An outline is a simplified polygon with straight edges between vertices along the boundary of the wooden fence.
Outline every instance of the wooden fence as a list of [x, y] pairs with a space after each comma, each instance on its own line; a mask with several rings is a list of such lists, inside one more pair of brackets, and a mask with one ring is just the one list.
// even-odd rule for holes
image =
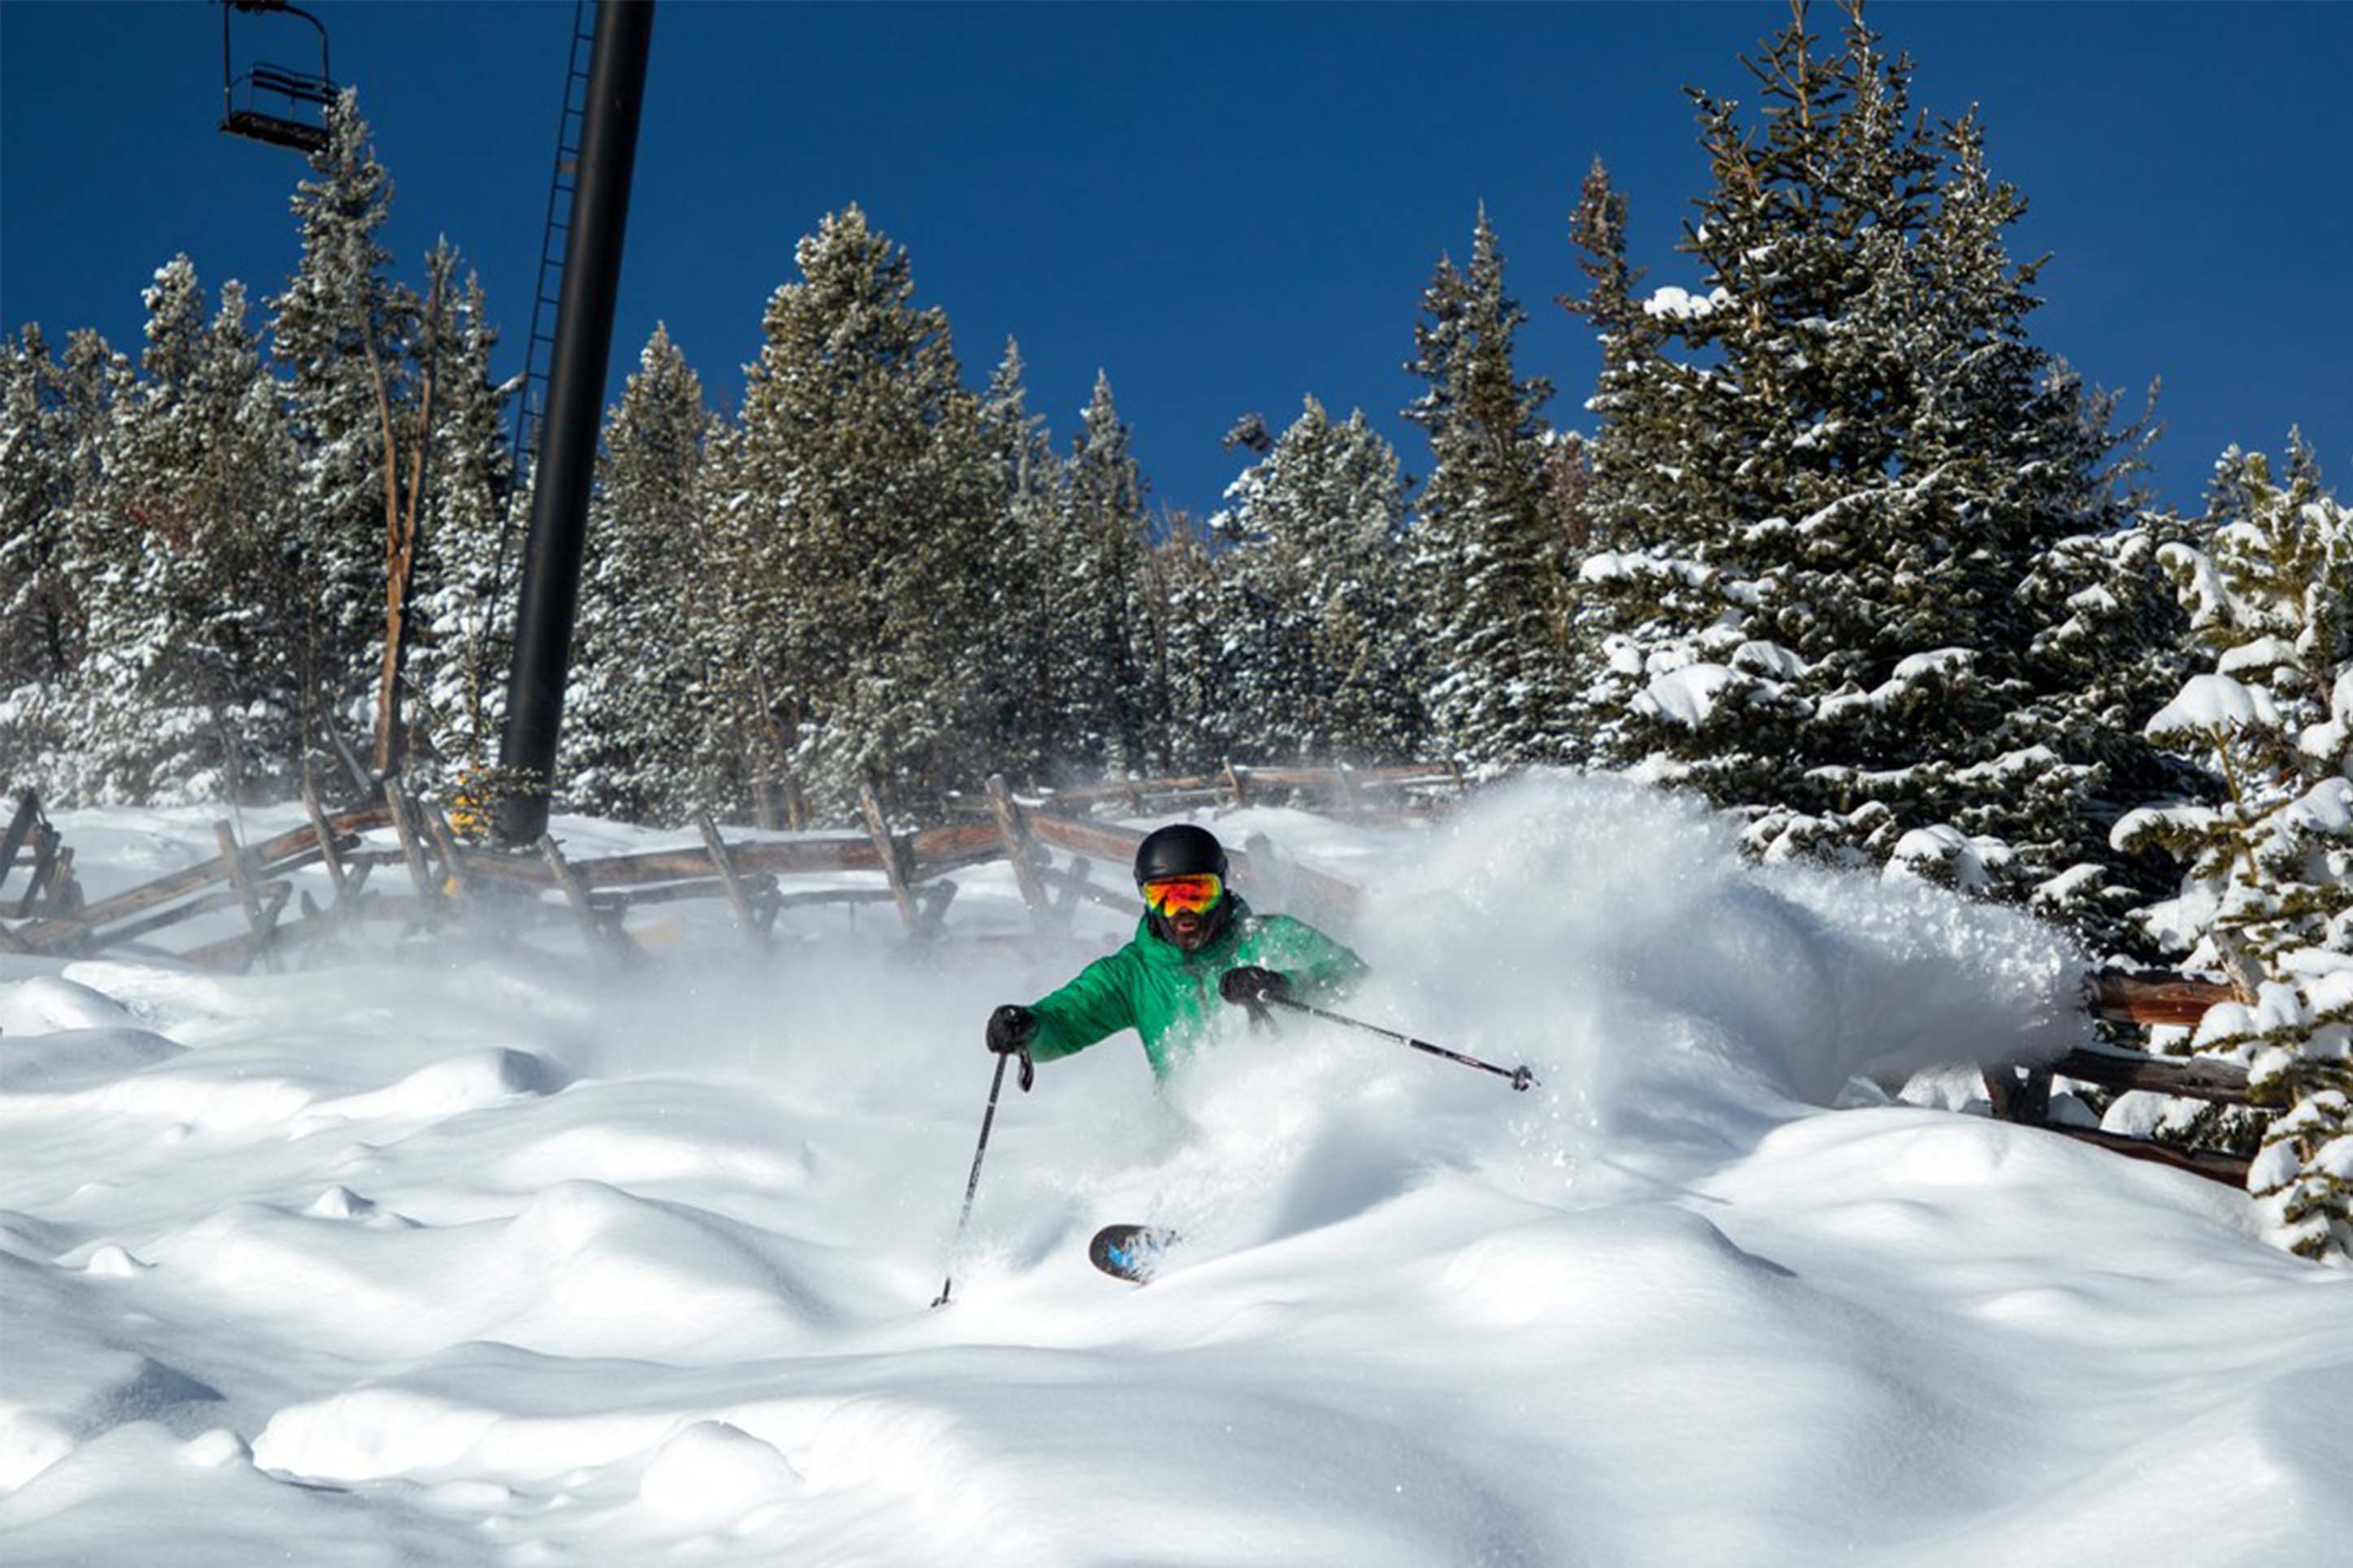
[[[2137, 1159], [2160, 1163], [2236, 1187], [2244, 1187], [2250, 1162], [2221, 1152], [2185, 1149], [2167, 1143], [2052, 1122], [2047, 1112], [2054, 1076], [2119, 1090], [2144, 1090], [2230, 1105], [2251, 1104], [2248, 1077], [2243, 1068], [2211, 1059], [2168, 1058], [2100, 1046], [2071, 1051], [2052, 1063], [1989, 1068], [1984, 1074], [1989, 1104], [1996, 1118], [2039, 1127]], [[2144, 1026], [2196, 1026], [2210, 1006], [2236, 997], [2228, 985], [2172, 973], [2107, 973], [2095, 977], [2090, 1005], [2096, 1017]]]
[[[1457, 769], [1427, 764], [1365, 770], [1225, 770], [1221, 774], [1122, 781], [1017, 800], [1001, 778], [992, 778], [982, 799], [952, 802], [954, 821], [912, 832], [893, 832], [880, 792], [870, 784], [860, 803], [865, 831], [731, 844], [709, 816], [697, 818], [701, 847], [569, 859], [551, 837], [522, 856], [463, 844], [442, 811], [388, 783], [384, 805], [328, 815], [305, 786], [306, 824], [258, 843], [241, 844], [228, 821], [215, 824], [216, 857], [87, 904], [70, 881], [70, 858], [26, 791], [0, 859], [11, 867], [23, 842], [37, 847], [38, 865], [14, 928], [0, 923], [0, 949], [54, 956], [94, 954], [224, 910], [242, 914], [241, 933], [172, 955], [208, 968], [279, 968], [302, 947], [375, 921], [398, 921], [406, 931], [502, 930], [547, 919], [576, 921], [596, 951], [633, 958], [641, 951], [624, 922], [631, 908], [692, 900], [724, 900], [744, 939], [765, 950], [782, 910], [824, 905], [892, 905], [911, 938], [940, 938], [959, 868], [1006, 859], [1038, 931], [1064, 934], [1079, 901], [1134, 910], [1127, 869], [1141, 832], [1082, 815], [1103, 805], [1142, 812], [1188, 802], [1313, 797], [1354, 814], [1416, 815], [1466, 787]], [[1290, 862], [1255, 837], [1235, 854], [1237, 879], [1314, 916], [1339, 918], [1354, 905], [1348, 883]], [[882, 886], [788, 888], [790, 878], [879, 872]], [[291, 872], [323, 866], [329, 900], [295, 892]], [[369, 846], [361, 836], [389, 829], [392, 844]], [[406, 873], [406, 891], [376, 885]], [[1092, 861], [1111, 863], [1098, 882]]]
[[[35, 792], [26, 788], [16, 796], [5, 830], [0, 830], [0, 919], [73, 918], [79, 909], [81, 894], [73, 872], [73, 852], [42, 811]], [[9, 885], [20, 858], [29, 856], [29, 872], [21, 895], [12, 892]], [[18, 949], [5, 926], [0, 925], [0, 952]]]

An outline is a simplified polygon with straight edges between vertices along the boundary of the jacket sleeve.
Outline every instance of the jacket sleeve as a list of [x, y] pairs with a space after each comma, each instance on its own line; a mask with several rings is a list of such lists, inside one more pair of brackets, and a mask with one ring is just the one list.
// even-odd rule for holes
[[1314, 927], [1292, 916], [1270, 916], [1265, 949], [1271, 966], [1289, 978], [1303, 1001], [1317, 1002], [1338, 999], [1351, 990], [1370, 970], [1356, 953]]
[[1040, 1026], [1029, 1047], [1033, 1060], [1046, 1061], [1071, 1055], [1113, 1034], [1135, 1025], [1127, 971], [1134, 960], [1124, 950], [1093, 961], [1069, 983], [1031, 1005]]

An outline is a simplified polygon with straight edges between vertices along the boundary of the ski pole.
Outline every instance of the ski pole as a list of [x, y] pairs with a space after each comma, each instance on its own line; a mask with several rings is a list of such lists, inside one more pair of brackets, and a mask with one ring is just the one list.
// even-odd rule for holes
[[1280, 1005], [1400, 1043], [1415, 1049], [1505, 1078], [1516, 1091], [1524, 1091], [1538, 1083], [1528, 1067], [1505, 1068], [1362, 1020], [1280, 995], [1264, 994], [1258, 998], [1261, 1003]]
[[[977, 1183], [998, 1101], [1008, 1054], [998, 1054], [965, 1196], [956, 1234], [955, 1247], [961, 1246], [973, 1209]], [[1021, 1083], [1026, 1091], [1033, 1080], [1034, 1069], [1027, 1049], [1019, 1053], [1022, 1060]], [[934, 1309], [949, 1302], [953, 1283], [953, 1265], [939, 1295], [931, 1305]]]

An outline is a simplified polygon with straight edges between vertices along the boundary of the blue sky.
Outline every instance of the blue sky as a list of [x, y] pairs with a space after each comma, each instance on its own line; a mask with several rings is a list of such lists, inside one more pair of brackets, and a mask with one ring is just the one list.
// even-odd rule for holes
[[[948, 310], [969, 379], [979, 382], [1011, 333], [1029, 361], [1033, 402], [1067, 440], [1099, 366], [1109, 373], [1158, 500], [1206, 511], [1237, 468], [1219, 438], [1243, 410], [1286, 423], [1305, 394], [1374, 415], [1420, 472], [1427, 448], [1400, 418], [1417, 295], [1440, 251], [1461, 253], [1482, 200], [1504, 241], [1513, 288], [1531, 314], [1521, 364], [1556, 380], [1555, 422], [1577, 426], [1595, 362], [1583, 331], [1550, 302], [1577, 281], [1565, 228], [1579, 177], [1598, 153], [1631, 199], [1634, 245], [1654, 284], [1692, 282], [1670, 246], [1705, 175], [1683, 86], [1746, 95], [1737, 57], [1779, 25], [1778, 5], [839, 5], [665, 1], [658, 18], [615, 354], [615, 385], [661, 319], [720, 400], [733, 403], [767, 294], [790, 277], [793, 241], [851, 200], [911, 250], [920, 296]], [[2226, 441], [2277, 449], [2300, 422], [2341, 492], [2353, 491], [2353, 5], [1883, 5], [1873, 21], [1917, 62], [1920, 103], [1939, 113], [1982, 103], [1995, 168], [2033, 200], [2016, 249], [2052, 253], [2039, 335], [2097, 382], [2138, 393], [2163, 375], [2158, 490], [2189, 507]], [[144, 279], [176, 250], [265, 294], [280, 286], [297, 252], [286, 199], [301, 170], [296, 155], [219, 135], [219, 12], [206, 4], [0, 2], [0, 325], [92, 326], [135, 348]], [[398, 190], [388, 241], [409, 276], [436, 233], [448, 233], [479, 268], [514, 357], [525, 332], [572, 5], [565, 0], [386, 4], [312, 0], [332, 35], [336, 76], [357, 86]], [[268, 58], [300, 60], [301, 28], [283, 21]]]

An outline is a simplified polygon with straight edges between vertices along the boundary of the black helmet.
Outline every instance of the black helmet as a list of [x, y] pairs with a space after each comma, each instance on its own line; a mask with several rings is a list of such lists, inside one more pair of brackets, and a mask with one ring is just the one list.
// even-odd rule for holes
[[1149, 834], [1138, 847], [1134, 868], [1134, 880], [1139, 889], [1147, 882], [1174, 877], [1214, 875], [1223, 879], [1228, 874], [1228, 856], [1215, 836], [1207, 829], [1187, 823], [1164, 826]]

